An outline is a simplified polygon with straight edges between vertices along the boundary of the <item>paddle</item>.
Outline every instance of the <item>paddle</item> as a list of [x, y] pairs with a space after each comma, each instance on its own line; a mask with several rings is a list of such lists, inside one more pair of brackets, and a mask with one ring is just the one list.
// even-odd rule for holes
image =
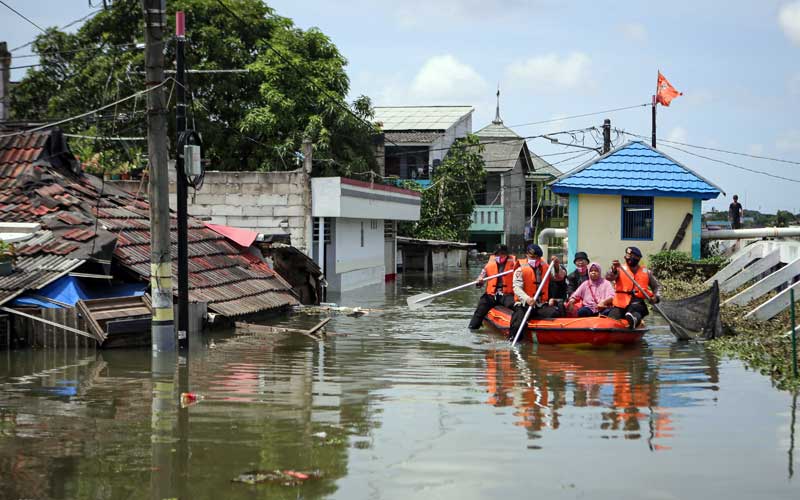
[[425, 293], [417, 294], [407, 298], [407, 304], [410, 309], [415, 310], [420, 309], [428, 305], [433, 299], [464, 288], [475, 285], [480, 282], [492, 279], [509, 274], [514, 272], [514, 269], [512, 269], [501, 273], [486, 277], [481, 280], [475, 280], [465, 284], [440, 292], [433, 294]]
[[518, 340], [527, 323], [529, 317], [535, 304], [548, 281], [551, 275], [554, 274], [554, 268], [551, 262], [549, 267], [548, 272], [545, 276], [542, 282], [538, 287], [536, 292], [533, 298], [534, 305], [527, 306], [528, 308], [517, 332], [512, 343], [512, 347], [514, 347]]
[[691, 340], [691, 336], [687, 330], [675, 323], [668, 317], [657, 303], [651, 299], [645, 291], [625, 268], [620, 265], [619, 268], [643, 295], [648, 298], [648, 300], [655, 310], [666, 320], [670, 327], [670, 330], [677, 339], [683, 341]]

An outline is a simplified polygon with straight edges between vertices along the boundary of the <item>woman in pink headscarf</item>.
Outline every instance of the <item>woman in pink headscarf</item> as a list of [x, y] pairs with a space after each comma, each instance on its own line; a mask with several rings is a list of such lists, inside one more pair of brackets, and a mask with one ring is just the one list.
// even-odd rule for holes
[[574, 304], [577, 300], [581, 300], [582, 306], [577, 313], [579, 317], [584, 317], [595, 316], [606, 309], [611, 307], [615, 293], [614, 289], [611, 283], [603, 278], [601, 266], [596, 262], [592, 262], [588, 267], [589, 279], [581, 284], [578, 288], [571, 296], [567, 305], [568, 308]]

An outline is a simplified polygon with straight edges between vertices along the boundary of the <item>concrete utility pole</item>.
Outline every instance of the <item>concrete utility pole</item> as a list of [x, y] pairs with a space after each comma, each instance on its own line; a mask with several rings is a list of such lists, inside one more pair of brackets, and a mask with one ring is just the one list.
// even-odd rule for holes
[[[147, 114], [149, 173], [149, 186], [151, 237], [151, 290], [153, 310], [152, 325], [152, 351], [175, 351], [176, 347], [174, 324], [171, 257], [170, 246], [170, 216], [169, 212], [167, 130], [164, 89], [162, 87], [147, 93]], [[145, 52], [146, 86], [150, 88], [162, 84], [164, 79], [164, 47], [163, 38], [165, 23], [166, 0], [142, 0], [145, 24]]]
[[652, 133], [651, 144], [653, 148], [656, 148], [656, 107], [657, 103], [655, 94], [652, 98]]
[[602, 153], [606, 154], [610, 151], [611, 147], [611, 119], [605, 119], [603, 126], [603, 148]]

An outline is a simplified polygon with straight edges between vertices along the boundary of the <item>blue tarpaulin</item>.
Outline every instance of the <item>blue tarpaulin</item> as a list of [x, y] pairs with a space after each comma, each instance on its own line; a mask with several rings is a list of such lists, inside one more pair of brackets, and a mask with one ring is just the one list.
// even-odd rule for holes
[[105, 282], [89, 283], [72, 276], [64, 276], [39, 290], [30, 291], [12, 301], [11, 306], [21, 306], [49, 308], [60, 308], [58, 304], [35, 297], [45, 297], [70, 306], [74, 306], [78, 300], [132, 296], [139, 296], [143, 295], [146, 287], [146, 283], [127, 283], [110, 285]]

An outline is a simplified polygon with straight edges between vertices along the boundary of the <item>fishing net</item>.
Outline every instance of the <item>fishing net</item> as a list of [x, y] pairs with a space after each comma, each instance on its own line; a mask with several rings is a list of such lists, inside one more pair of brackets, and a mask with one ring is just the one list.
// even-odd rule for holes
[[671, 321], [686, 329], [699, 334], [707, 340], [717, 338], [723, 335], [723, 330], [720, 315], [720, 297], [718, 284], [715, 280], [712, 287], [705, 291], [693, 296], [678, 300], [660, 302], [659, 306]]

